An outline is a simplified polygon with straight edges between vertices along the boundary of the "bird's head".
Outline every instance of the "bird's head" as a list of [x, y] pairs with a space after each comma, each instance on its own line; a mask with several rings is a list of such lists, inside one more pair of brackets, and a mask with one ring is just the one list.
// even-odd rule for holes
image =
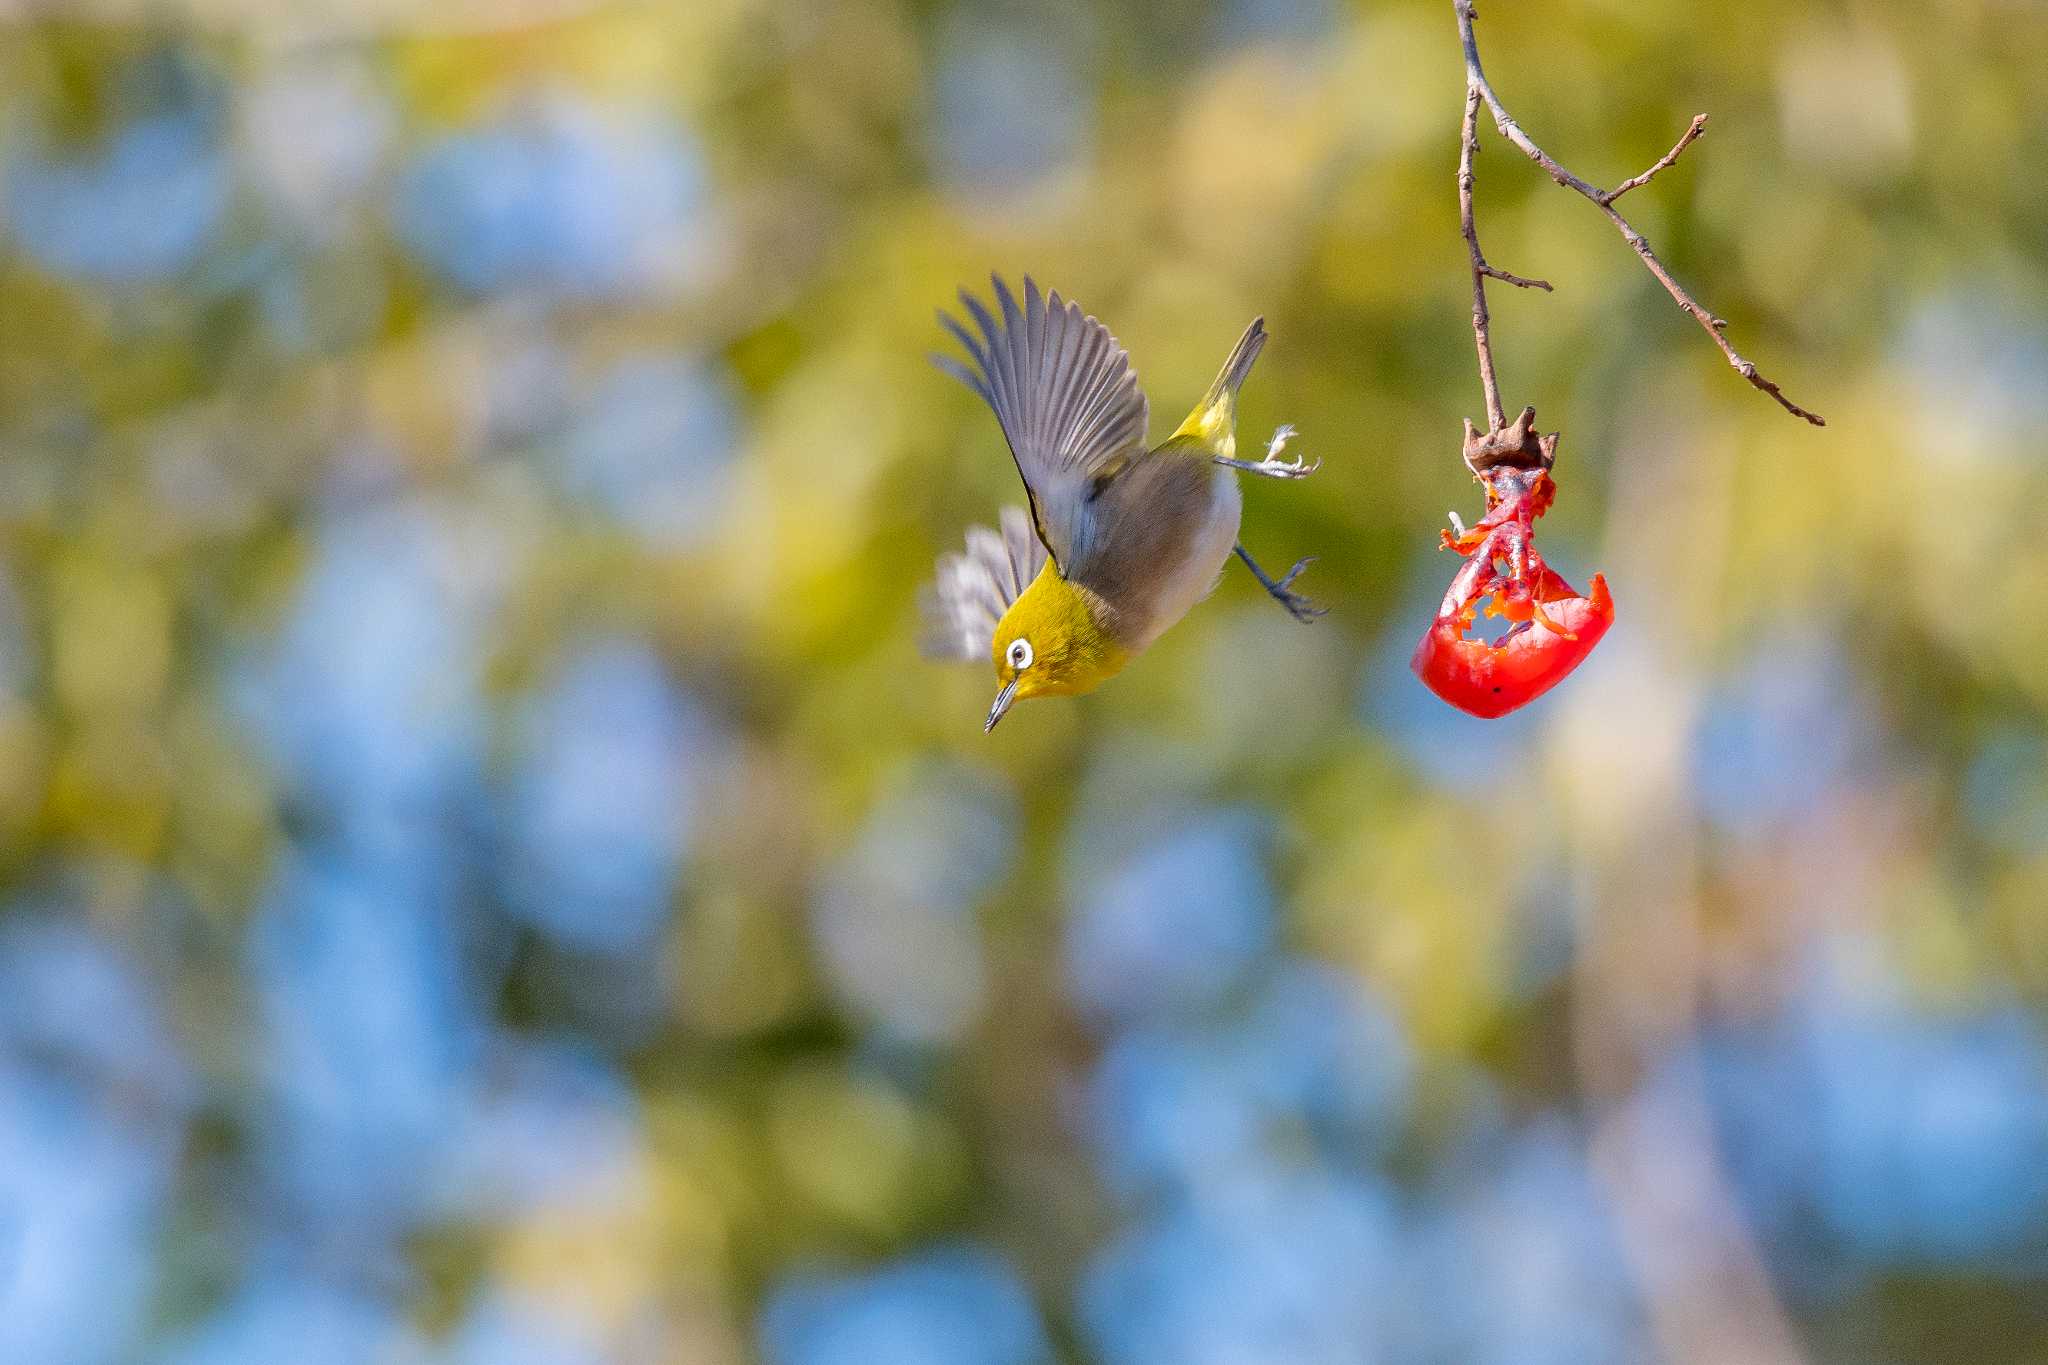
[[1062, 578], [1049, 559], [1037, 577], [1005, 612], [992, 637], [991, 654], [1000, 686], [984, 730], [992, 730], [1016, 701], [1043, 695], [1070, 695], [1088, 692], [1121, 669], [1129, 655], [1110, 634], [1107, 609], [1093, 593]]

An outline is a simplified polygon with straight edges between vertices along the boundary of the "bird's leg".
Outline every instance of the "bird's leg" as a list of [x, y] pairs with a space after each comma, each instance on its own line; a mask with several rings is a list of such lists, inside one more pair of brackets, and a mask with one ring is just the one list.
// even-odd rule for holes
[[1212, 457], [1216, 463], [1244, 471], [1269, 477], [1292, 479], [1305, 477], [1320, 467], [1320, 459], [1309, 465], [1297, 460], [1281, 460], [1280, 453], [1296, 432], [1291, 425], [1283, 425], [1275, 431], [1263, 461], [1246, 461], [1220, 455]]
[[1266, 591], [1298, 621], [1307, 623], [1325, 614], [1327, 610], [1316, 605], [1308, 598], [1291, 590], [1291, 585], [1314, 559], [1304, 558], [1295, 563], [1285, 576], [1276, 581], [1263, 570], [1240, 542], [1233, 549]]

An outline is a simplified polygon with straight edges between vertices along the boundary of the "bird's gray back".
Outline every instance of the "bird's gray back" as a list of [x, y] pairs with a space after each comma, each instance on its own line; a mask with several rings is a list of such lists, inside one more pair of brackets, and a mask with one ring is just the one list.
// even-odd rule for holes
[[1066, 577], [1093, 590], [1114, 610], [1116, 635], [1127, 647], [1142, 648], [1212, 590], [1236, 539], [1240, 504], [1236, 479], [1190, 440], [1178, 438], [1130, 463], [1075, 511], [1074, 547]]

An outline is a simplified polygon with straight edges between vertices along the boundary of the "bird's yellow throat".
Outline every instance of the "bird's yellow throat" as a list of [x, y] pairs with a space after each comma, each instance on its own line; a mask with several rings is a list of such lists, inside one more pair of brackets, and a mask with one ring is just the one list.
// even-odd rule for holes
[[[1114, 638], [1109, 609], [1096, 594], [1061, 577], [1050, 559], [1004, 615], [991, 641], [991, 652], [999, 680], [1006, 685], [1015, 680], [1017, 700], [1044, 695], [1070, 695], [1088, 692], [1123, 668], [1130, 655]], [[1012, 644], [1021, 638], [1029, 643], [1030, 665], [1020, 669], [1010, 663]]]

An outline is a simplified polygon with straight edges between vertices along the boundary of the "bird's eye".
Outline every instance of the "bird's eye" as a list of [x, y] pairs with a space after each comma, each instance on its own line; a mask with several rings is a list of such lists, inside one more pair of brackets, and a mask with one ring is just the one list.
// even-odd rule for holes
[[1029, 667], [1033, 660], [1033, 650], [1028, 640], [1021, 637], [1012, 641], [1007, 652], [1007, 659], [1012, 668], [1020, 671]]

